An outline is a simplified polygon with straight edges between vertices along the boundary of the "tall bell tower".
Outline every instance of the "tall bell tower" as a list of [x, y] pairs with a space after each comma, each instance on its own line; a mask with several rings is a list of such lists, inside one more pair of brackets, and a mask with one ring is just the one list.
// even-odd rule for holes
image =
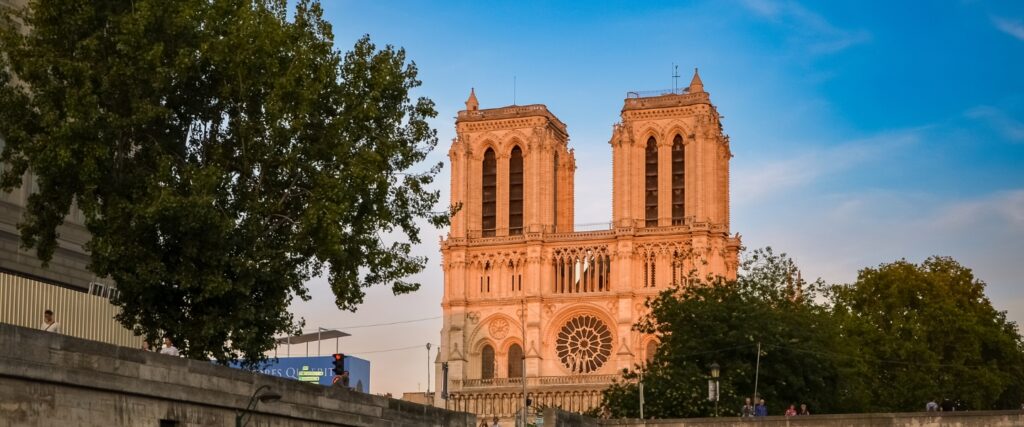
[[475, 93], [472, 89], [464, 110], [459, 112], [456, 122], [457, 135], [449, 151], [452, 172], [451, 199], [453, 204], [461, 204], [461, 208], [452, 219], [451, 237], [489, 237], [515, 235], [531, 232], [573, 231], [573, 201], [575, 160], [573, 151], [568, 148], [568, 134], [565, 125], [543, 105], [510, 106], [481, 110]]
[[690, 85], [673, 96], [643, 97], [634, 92], [625, 100], [620, 123], [614, 127], [611, 142], [613, 154], [613, 221], [616, 226], [661, 227], [703, 222], [729, 229], [729, 160], [731, 156], [728, 137], [723, 134], [718, 112], [705, 89], [696, 70]]

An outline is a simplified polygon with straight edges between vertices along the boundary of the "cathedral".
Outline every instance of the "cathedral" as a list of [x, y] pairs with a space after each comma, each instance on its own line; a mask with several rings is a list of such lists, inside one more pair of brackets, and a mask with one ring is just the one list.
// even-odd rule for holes
[[696, 72], [688, 88], [648, 93], [628, 92], [621, 111], [621, 121], [613, 126], [610, 141], [613, 169], [611, 222], [600, 230], [576, 231], [574, 224], [574, 173], [577, 166], [565, 124], [542, 104], [481, 109], [473, 91], [456, 120], [457, 135], [450, 148], [451, 202], [460, 208], [451, 219], [451, 230], [441, 242], [444, 275], [443, 326], [435, 373], [440, 386], [447, 377], [448, 400], [435, 399], [436, 405], [477, 414], [484, 419], [513, 417], [522, 405], [524, 390], [533, 405], [582, 412], [600, 405], [601, 392], [626, 369], [651, 358], [659, 339], [631, 329], [645, 313], [644, 300], [673, 285], [685, 286], [692, 275], [736, 278], [740, 237], [730, 234], [729, 191], [730, 148], [717, 111]]

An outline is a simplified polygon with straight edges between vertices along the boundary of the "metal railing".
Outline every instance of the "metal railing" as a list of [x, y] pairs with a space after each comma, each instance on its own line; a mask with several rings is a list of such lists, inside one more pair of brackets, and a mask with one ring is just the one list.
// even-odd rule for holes
[[633, 91], [627, 92], [627, 98], [633, 98], [631, 99], [642, 98], [655, 97], [669, 95], [681, 95], [689, 93], [689, 87], [682, 87], [684, 88], [640, 91]]
[[[529, 377], [526, 378], [528, 386], [553, 385], [594, 384], [599, 385], [612, 383], [615, 379], [621, 376], [617, 374], [604, 374], [602, 375], [589, 375], [555, 376]], [[518, 378], [467, 379], [452, 382], [464, 388], [487, 387], [518, 386], [522, 384], [522, 378]]]
[[57, 321], [61, 323], [62, 333], [70, 336], [135, 348], [141, 345], [142, 339], [116, 321], [114, 317], [120, 310], [106, 298], [85, 293], [2, 272], [0, 272], [0, 323], [6, 323], [29, 328], [39, 328], [43, 320], [43, 312], [48, 309], [53, 310]]

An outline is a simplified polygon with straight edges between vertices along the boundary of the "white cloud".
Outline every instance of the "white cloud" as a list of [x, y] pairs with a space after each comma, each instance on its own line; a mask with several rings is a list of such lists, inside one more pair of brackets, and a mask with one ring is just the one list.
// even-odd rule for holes
[[1017, 20], [1012, 20], [993, 16], [991, 19], [996, 28], [1020, 40], [1024, 41], [1024, 22]]
[[801, 46], [810, 54], [827, 54], [839, 52], [853, 46], [868, 42], [871, 38], [870, 33], [865, 30], [850, 30], [837, 27], [820, 15], [793, 1], [759, 0], [742, 0], [741, 4], [756, 15], [788, 28], [792, 34], [792, 41]]
[[1020, 254], [1024, 252], [1024, 187], [958, 199], [927, 193], [871, 190], [804, 197], [788, 197], [782, 206], [766, 206], [756, 215], [746, 214], [733, 228], [744, 233], [744, 244], [749, 247], [773, 246], [792, 255], [804, 270], [806, 277], [821, 277], [830, 283], [848, 283], [855, 280], [858, 269], [904, 258], [915, 263], [933, 255], [951, 256], [975, 272], [975, 276], [989, 284], [986, 293], [1001, 310], [1009, 310], [1010, 319], [1024, 322], [1024, 292], [1021, 288]]
[[1001, 110], [988, 106], [980, 106], [971, 109], [966, 112], [967, 117], [978, 119], [983, 119], [996, 129], [1003, 136], [1013, 142], [1024, 142], [1024, 123], [1011, 117]]
[[[761, 158], [749, 163], [738, 164], [733, 170], [732, 193], [733, 204], [740, 206], [749, 205], [769, 197], [804, 188], [827, 176], [841, 174], [861, 165], [886, 157], [894, 151], [916, 143], [921, 139], [920, 133], [926, 128], [918, 128], [884, 133], [872, 137], [819, 148], [801, 148], [799, 153], [784, 153], [785, 157], [774, 160]], [[800, 144], [801, 147], [807, 147], [811, 144]]]

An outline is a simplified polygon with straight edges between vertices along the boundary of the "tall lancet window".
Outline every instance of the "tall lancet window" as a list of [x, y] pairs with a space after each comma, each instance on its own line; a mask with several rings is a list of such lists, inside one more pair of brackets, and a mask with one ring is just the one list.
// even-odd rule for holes
[[495, 353], [493, 347], [488, 344], [483, 347], [481, 354], [481, 379], [493, 379], [495, 376]]
[[523, 375], [523, 349], [517, 344], [512, 344], [508, 350], [507, 377], [510, 378], [521, 378]]
[[673, 142], [672, 149], [672, 225], [682, 225], [684, 218], [685, 175], [684, 171], [685, 161], [683, 140], [680, 135], [676, 135]]
[[523, 193], [524, 183], [522, 150], [517, 145], [511, 152], [509, 163], [509, 234], [514, 235], [522, 234], [523, 220]]
[[654, 137], [650, 137], [647, 142], [645, 156], [645, 225], [648, 227], [655, 227], [658, 223], [658, 154], [657, 143]]
[[495, 154], [493, 149], [489, 148], [485, 152], [482, 166], [482, 230], [484, 237], [494, 236], [496, 225], [496, 177], [497, 175]]

